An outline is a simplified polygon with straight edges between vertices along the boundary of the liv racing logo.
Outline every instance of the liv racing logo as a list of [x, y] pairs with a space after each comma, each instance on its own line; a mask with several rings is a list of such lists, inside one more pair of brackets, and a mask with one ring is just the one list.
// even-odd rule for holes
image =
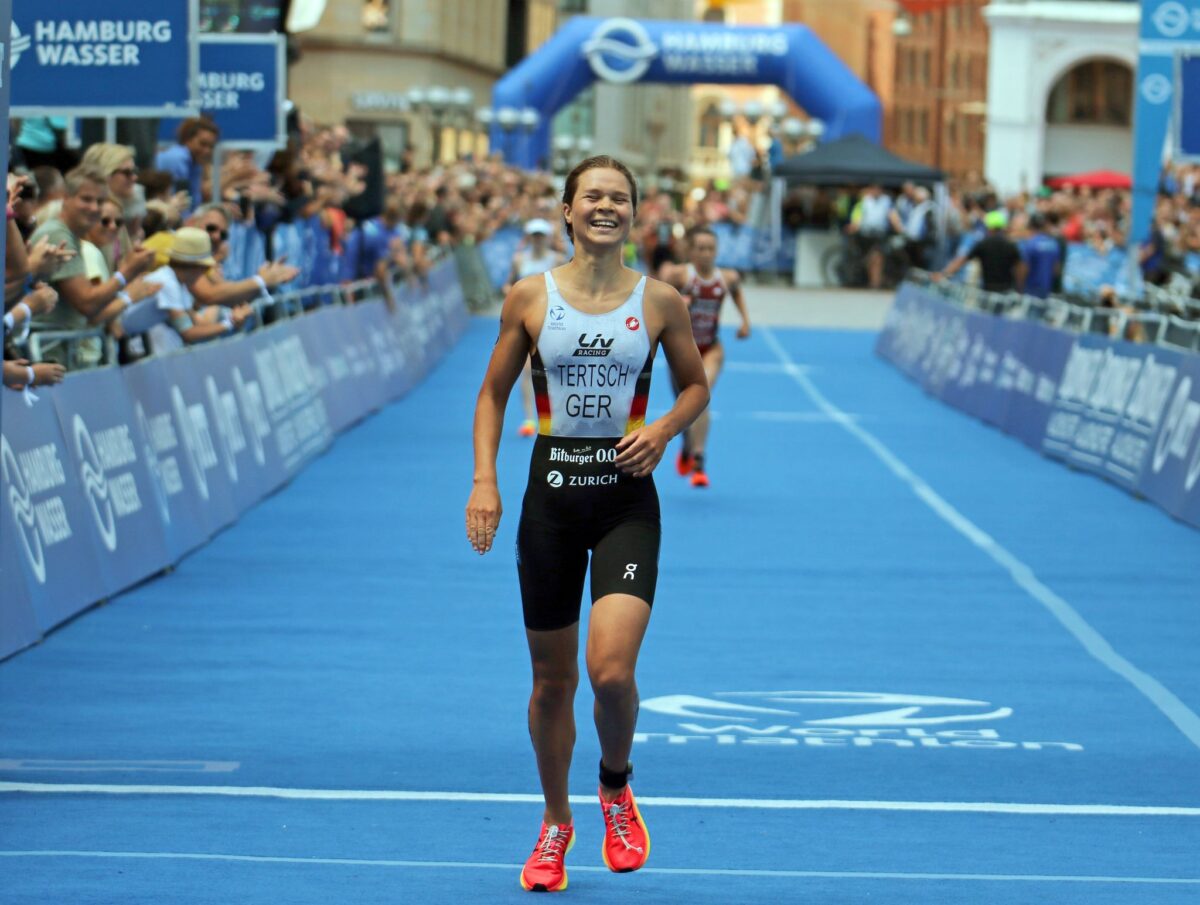
[[[1058, 741], [1015, 741], [1003, 738], [993, 725], [1013, 716], [1013, 708], [973, 699], [881, 692], [829, 691], [714, 692], [710, 698], [680, 693], [641, 701], [642, 714], [654, 714], [660, 724], [666, 721], [665, 731], [640, 731], [635, 734], [635, 743], [701, 746], [747, 746], [769, 748], [882, 748], [919, 749], [929, 748], [1047, 750], [1082, 751], [1082, 745]], [[644, 727], [653, 721], [643, 718]]]
[[582, 45], [582, 51], [597, 76], [607, 81], [617, 83], [632, 83], [643, 77], [659, 51], [642, 24], [630, 18], [619, 17], [606, 20], [599, 25], [591, 38]]

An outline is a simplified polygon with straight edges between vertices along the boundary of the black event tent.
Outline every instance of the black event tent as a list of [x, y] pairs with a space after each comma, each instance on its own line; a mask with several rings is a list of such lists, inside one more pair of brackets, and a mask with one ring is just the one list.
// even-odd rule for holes
[[891, 153], [864, 137], [858, 134], [821, 145], [810, 152], [785, 158], [773, 171], [773, 175], [785, 179], [789, 185], [862, 185], [875, 183], [887, 187], [895, 187], [907, 182], [929, 184], [943, 181], [945, 175], [937, 169], [906, 160]]

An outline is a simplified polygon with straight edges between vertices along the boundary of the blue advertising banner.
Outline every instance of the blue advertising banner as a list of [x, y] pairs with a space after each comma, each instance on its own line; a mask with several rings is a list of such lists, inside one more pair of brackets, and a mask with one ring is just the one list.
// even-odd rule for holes
[[186, 115], [195, 110], [197, 79], [197, 56], [192, 36], [198, 33], [198, 5], [196, 0], [162, 0], [149, 4], [143, 0], [108, 0], [101, 4], [88, 0], [13, 0], [11, 37], [12, 89], [11, 103], [13, 116], [34, 116], [52, 112], [75, 116], [131, 116]]
[[1140, 492], [1181, 519], [1200, 526], [1200, 356], [1155, 349], [1153, 364], [1147, 362], [1147, 371], [1153, 375], [1154, 385], [1153, 403], [1161, 408], [1162, 416], [1156, 419], [1157, 432], [1150, 447], [1148, 461], [1139, 484]]
[[[1155, 198], [1165, 154], [1170, 150], [1171, 119], [1179, 104], [1179, 94], [1177, 58], [1189, 52], [1200, 52], [1200, 0], [1141, 0], [1139, 56], [1136, 84], [1134, 118], [1133, 206], [1129, 236], [1131, 247], [1143, 242], [1149, 237]], [[1195, 118], [1195, 105], [1188, 111], [1190, 120]]]
[[113, 594], [165, 568], [172, 560], [165, 539], [165, 526], [148, 462], [148, 442], [141, 429], [119, 369], [102, 368], [85, 375], [71, 375], [52, 395], [64, 439], [69, 466], [77, 473], [91, 515], [86, 524], [76, 528], [92, 532], [108, 594]]
[[0, 527], [0, 535], [3, 539], [0, 543], [0, 659], [15, 651], [37, 642], [42, 636], [25, 581], [17, 547], [17, 538], [8, 519]]
[[239, 514], [249, 509], [277, 487], [282, 464], [269, 442], [271, 428], [261, 387], [257, 379], [254, 355], [256, 347], [253, 337], [241, 336], [197, 350], [203, 354], [203, 401], [213, 432], [214, 445], [229, 487], [234, 506]]
[[1034, 449], [1098, 475], [1134, 493], [1145, 496], [1178, 517], [1200, 528], [1200, 356], [1154, 346], [1137, 345], [1094, 334], [1073, 334], [1033, 322], [1013, 321], [956, 307], [915, 286], [905, 285], [899, 292], [875, 350], [944, 402], [1001, 427]]
[[[507, 160], [532, 168], [550, 157], [550, 126], [553, 115], [592, 83], [755, 84], [776, 84], [811, 115], [824, 121], [826, 141], [860, 133], [878, 143], [883, 121], [879, 99], [806, 25], [788, 24], [773, 26], [735, 26], [687, 21], [576, 16], [568, 19], [558, 32], [495, 84], [492, 107], [499, 112], [491, 133], [491, 147], [501, 151]], [[530, 133], [515, 127], [520, 120], [504, 121], [505, 108], [517, 111], [530, 107], [539, 115]]]
[[200, 517], [207, 533], [212, 536], [236, 520], [238, 513], [228, 476], [220, 460], [214, 426], [205, 403], [206, 390], [204, 366], [207, 349], [201, 346], [187, 349], [167, 357], [167, 383], [170, 388], [172, 410], [181, 442], [184, 470], [200, 504]]
[[[285, 482], [332, 441], [335, 423], [346, 427], [373, 408], [407, 390], [442, 358], [466, 327], [469, 317], [453, 263], [432, 270], [427, 282], [402, 285], [398, 311], [391, 315], [379, 300], [317, 310], [245, 336], [230, 338], [118, 369], [99, 369], [70, 375], [62, 386], [37, 391], [41, 400], [29, 407], [20, 393], [0, 393], [0, 658], [37, 641], [44, 632], [183, 556]], [[345, 416], [331, 419], [331, 408]]]
[[512, 259], [521, 241], [523, 233], [519, 227], [502, 227], [480, 244], [480, 251], [493, 288], [499, 291], [508, 280], [511, 271]]
[[[215, 121], [219, 128], [221, 146], [229, 148], [278, 148], [286, 145], [286, 44], [284, 35], [203, 34], [199, 38], [199, 56], [198, 95], [200, 112]], [[168, 142], [174, 141], [180, 120], [176, 118], [162, 118], [159, 124], [159, 139]]]
[[134, 416], [149, 447], [145, 455], [155, 485], [154, 496], [165, 526], [165, 540], [173, 561], [206, 542], [211, 535], [205, 515], [206, 503], [192, 470], [190, 446], [186, 445], [184, 426], [187, 415], [181, 396], [178, 405], [172, 380], [175, 370], [168, 359], [151, 358], [120, 369], [133, 403]]
[[5, 391], [0, 396], [0, 405], [3, 409], [3, 430], [0, 434], [0, 522], [4, 529], [5, 543], [16, 548], [21, 572], [41, 630], [47, 631], [107, 594], [89, 500], [62, 433], [53, 400], [57, 389], [38, 390], [39, 402], [27, 407], [20, 394]]

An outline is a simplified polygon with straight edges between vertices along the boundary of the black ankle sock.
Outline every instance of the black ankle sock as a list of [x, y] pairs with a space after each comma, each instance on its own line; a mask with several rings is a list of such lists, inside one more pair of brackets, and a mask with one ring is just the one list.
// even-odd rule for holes
[[633, 766], [628, 762], [624, 771], [611, 771], [604, 764], [602, 758], [599, 765], [599, 774], [600, 784], [607, 788], [620, 790], [624, 788], [627, 784], [633, 772]]

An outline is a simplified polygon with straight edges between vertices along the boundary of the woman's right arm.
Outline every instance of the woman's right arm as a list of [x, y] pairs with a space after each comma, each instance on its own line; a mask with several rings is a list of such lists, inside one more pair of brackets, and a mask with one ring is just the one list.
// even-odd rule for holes
[[499, 523], [502, 511], [496, 473], [496, 461], [504, 414], [510, 392], [530, 352], [530, 338], [525, 320], [531, 304], [536, 300], [536, 280], [523, 280], [509, 292], [502, 309], [499, 334], [477, 400], [473, 431], [475, 466], [472, 491], [466, 509], [466, 531], [473, 549], [482, 555], [491, 548]]

